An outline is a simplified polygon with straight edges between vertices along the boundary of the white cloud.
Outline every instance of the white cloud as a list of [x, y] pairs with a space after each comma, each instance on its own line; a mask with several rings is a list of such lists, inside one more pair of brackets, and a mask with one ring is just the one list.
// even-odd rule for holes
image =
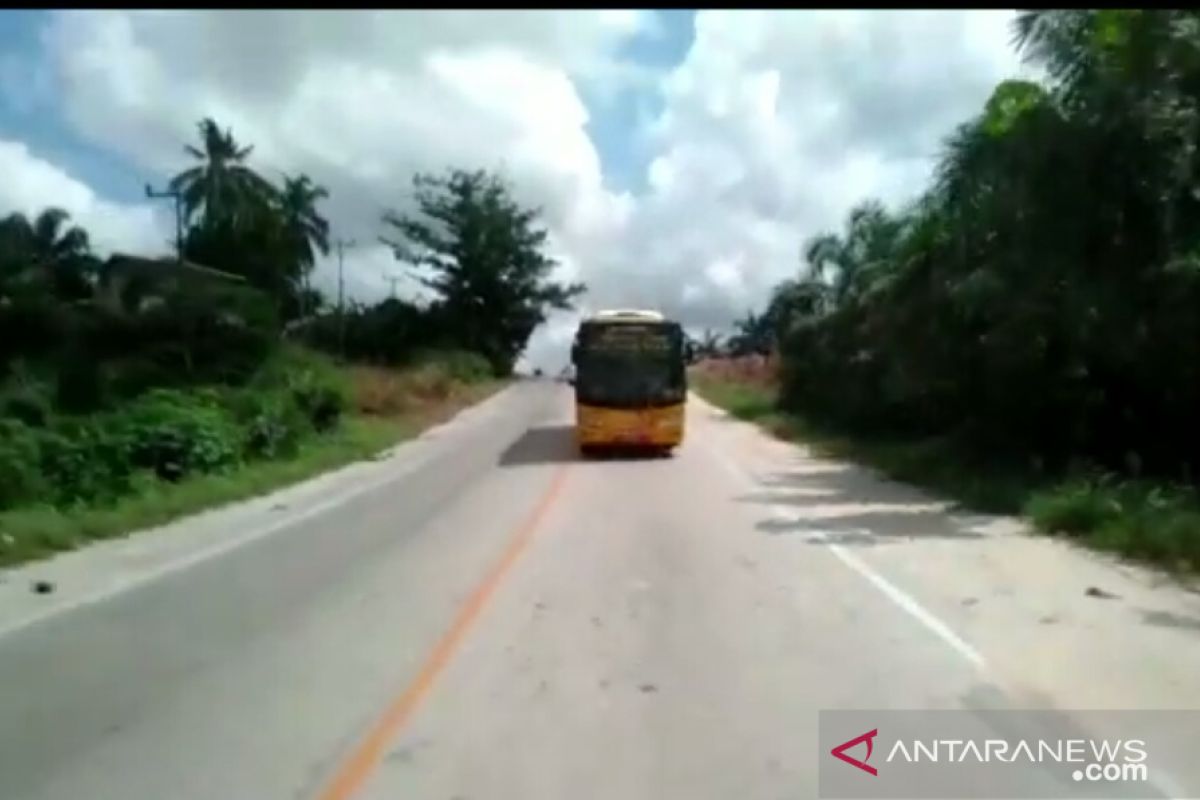
[[71, 222], [81, 226], [89, 232], [94, 248], [103, 255], [115, 250], [156, 253], [167, 249], [167, 230], [153, 208], [143, 205], [129, 205], [110, 202], [99, 198], [91, 188], [70, 176], [57, 167], [31, 153], [25, 143], [0, 140], [0, 173], [4, 178], [0, 183], [0, 214], [23, 213], [32, 217], [51, 206], [62, 208], [71, 215]]
[[595, 266], [596, 289], [614, 304], [629, 302], [634, 287], [698, 327], [728, 328], [732, 319], [764, 300], [771, 286], [798, 270], [800, 245], [806, 236], [839, 225], [852, 205], [870, 196], [895, 204], [923, 190], [941, 140], [958, 123], [977, 112], [997, 82], [1018, 72], [1018, 59], [1009, 46], [1011, 12], [745, 11], [699, 11], [695, 41], [686, 58], [664, 81], [665, 108], [650, 128], [659, 153], [649, 167], [647, 194], [639, 199], [619, 254], [639, 253], [639, 282], [604, 278], [623, 273], [620, 265]]
[[[410, 203], [410, 175], [451, 165], [503, 169], [525, 202], [543, 207], [565, 278], [586, 280], [591, 289], [583, 310], [615, 305], [659, 306], [695, 327], [722, 327], [764, 299], [770, 286], [796, 269], [803, 237], [838, 224], [850, 205], [870, 195], [897, 202], [922, 189], [942, 135], [979, 108], [996, 82], [1018, 71], [1009, 43], [1011, 11], [751, 11], [698, 11], [694, 42], [682, 63], [664, 75], [621, 57], [621, 47], [635, 32], [653, 32], [653, 16], [628, 11], [542, 12], [68, 12], [57, 15], [44, 40], [61, 87], [62, 111], [83, 135], [162, 175], [179, 170], [198, 118], [209, 114], [255, 148], [254, 159], [265, 170], [306, 171], [333, 192], [328, 208], [336, 233], [361, 242], [346, 258], [346, 290], [353, 296], [380, 297], [400, 267], [376, 241], [380, 209]], [[628, 136], [653, 151], [643, 195], [608, 192], [580, 93], [583, 85], [611, 99], [624, 85], [661, 93], [662, 111]], [[574, 316], [560, 314], [531, 342], [530, 357], [563, 359]], [[316, 284], [335, 287], [334, 261], [325, 262]]]
[[[396, 12], [169, 12], [73, 12], [57, 15], [45, 39], [62, 81], [64, 111], [82, 134], [148, 168], [168, 175], [184, 166], [183, 143], [194, 139], [197, 119], [210, 114], [242, 141], [255, 144], [254, 161], [263, 170], [305, 171], [332, 190], [328, 210], [336, 235], [375, 242], [382, 210], [410, 203], [412, 173], [454, 166], [500, 169], [511, 179], [526, 202], [543, 207], [560, 247], [595, 241], [626, 212], [628, 200], [604, 192], [599, 157], [585, 130], [589, 115], [573, 83], [619, 73], [615, 48], [650, 19], [642, 13], [613, 11], [536, 13]], [[346, 259], [347, 291], [377, 295], [384, 287], [380, 249], [371, 258], [360, 252]], [[317, 285], [329, 284], [334, 261], [322, 263]]]

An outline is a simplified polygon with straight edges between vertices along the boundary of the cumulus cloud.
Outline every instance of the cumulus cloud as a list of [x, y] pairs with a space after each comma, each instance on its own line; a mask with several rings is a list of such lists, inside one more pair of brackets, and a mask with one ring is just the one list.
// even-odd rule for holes
[[110, 202], [98, 197], [91, 188], [67, 174], [57, 167], [33, 154], [24, 143], [0, 140], [0, 214], [23, 213], [32, 217], [50, 206], [60, 207], [71, 215], [71, 222], [88, 230], [94, 247], [102, 256], [115, 250], [148, 253], [158, 253], [168, 248], [167, 228], [154, 209], [143, 205], [130, 205]]
[[[367, 300], [385, 294], [400, 267], [377, 242], [380, 211], [411, 204], [410, 174], [454, 165], [500, 169], [526, 202], [543, 208], [563, 278], [583, 280], [591, 287], [582, 310], [611, 306], [659, 307], [693, 327], [727, 329], [733, 318], [762, 303], [771, 285], [796, 270], [803, 237], [838, 224], [850, 205], [870, 195], [896, 203], [922, 189], [942, 136], [979, 108], [996, 82], [1019, 71], [1009, 44], [1011, 11], [698, 11], [694, 40], [679, 64], [657, 73], [627, 55], [632, 36], [653, 34], [656, 17], [641, 11], [475, 12], [74, 11], [55, 15], [43, 39], [66, 117], [80, 134], [163, 176], [184, 164], [181, 144], [194, 138], [197, 119], [210, 114], [256, 148], [253, 156], [264, 171], [305, 171], [332, 190], [329, 212], [336, 234], [360, 242], [345, 257], [346, 292]], [[635, 92], [643, 109], [653, 99], [659, 110], [627, 135], [650, 148], [644, 190], [634, 194], [611, 192], [588, 128], [590, 109], [581, 98], [585, 86], [589, 97]], [[556, 315], [530, 345], [531, 360], [562, 363], [575, 315]], [[316, 285], [336, 289], [335, 259], [322, 263]]]
[[658, 151], [648, 170], [649, 191], [639, 199], [620, 254], [641, 256], [635, 261], [597, 267], [593, 284], [600, 304], [625, 304], [643, 295], [697, 327], [728, 329], [731, 319], [762, 303], [772, 285], [798, 271], [800, 244], [807, 235], [838, 226], [851, 205], [872, 196], [894, 204], [912, 197], [924, 187], [941, 140], [952, 127], [977, 111], [997, 81], [1018, 73], [1018, 59], [1009, 46], [1011, 12], [745, 11], [700, 11], [695, 20], [695, 40], [683, 62], [664, 79], [664, 109], [650, 127]]
[[[603, 11], [529, 14], [461, 12], [146, 12], [73, 12], [57, 15], [44, 38], [63, 86], [63, 108], [76, 129], [91, 140], [165, 176], [183, 165], [182, 142], [194, 139], [196, 120], [209, 114], [255, 148], [253, 159], [265, 171], [307, 172], [332, 191], [328, 211], [336, 235], [360, 242], [345, 260], [347, 293], [367, 300], [389, 287], [384, 275], [399, 269], [377, 245], [382, 210], [409, 207], [412, 173], [459, 166], [500, 170], [512, 181], [525, 201], [541, 207], [561, 247], [603, 238], [609, 225], [619, 222], [627, 201], [604, 191], [600, 160], [585, 130], [589, 117], [574, 81], [622, 80], [617, 46], [651, 19], [642, 12]], [[333, 258], [322, 264], [316, 285], [335, 283]]]

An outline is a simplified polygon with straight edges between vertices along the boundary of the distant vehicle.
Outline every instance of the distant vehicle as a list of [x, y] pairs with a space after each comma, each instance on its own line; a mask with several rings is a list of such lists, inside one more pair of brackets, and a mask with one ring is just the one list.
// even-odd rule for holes
[[543, 370], [540, 368], [535, 368], [533, 372], [534, 377], [539, 378], [543, 376]]
[[575, 369], [576, 435], [581, 450], [586, 454], [611, 446], [633, 446], [667, 454], [683, 440], [686, 393], [685, 337], [681, 325], [654, 311], [632, 310], [601, 311], [581, 322], [572, 349], [572, 362]]

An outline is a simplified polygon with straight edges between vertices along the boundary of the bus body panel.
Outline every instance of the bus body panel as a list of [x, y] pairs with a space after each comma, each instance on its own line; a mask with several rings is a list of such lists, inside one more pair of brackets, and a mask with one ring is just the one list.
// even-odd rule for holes
[[606, 408], [576, 403], [576, 431], [578, 443], [586, 448], [609, 445], [667, 448], [678, 446], [682, 442], [685, 426], [685, 404], [681, 403], [667, 406], [639, 409]]
[[[575, 370], [576, 440], [583, 449], [598, 449], [607, 446], [668, 450], [680, 444], [683, 440], [686, 398], [686, 369], [684, 361], [683, 332], [679, 325], [655, 311], [632, 309], [599, 311], [581, 323], [572, 348], [572, 360]], [[643, 332], [651, 338], [639, 344]], [[634, 388], [643, 381], [645, 389]]]

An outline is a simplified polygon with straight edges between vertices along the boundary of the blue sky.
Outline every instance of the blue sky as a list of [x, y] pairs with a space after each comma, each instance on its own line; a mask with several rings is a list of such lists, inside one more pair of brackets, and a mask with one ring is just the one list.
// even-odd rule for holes
[[[23, 141], [35, 155], [56, 165], [109, 200], [132, 203], [144, 197], [143, 184], [164, 179], [138, 167], [119, 153], [95, 146], [73, 128], [56, 101], [52, 67], [42, 47], [42, 33], [52, 12], [37, 10], [0, 11], [0, 105], [0, 139]], [[615, 191], [639, 191], [645, 188], [645, 170], [651, 156], [647, 143], [635, 133], [662, 111], [662, 96], [652, 83], [624, 89], [612, 97], [585, 85], [579, 87], [581, 98], [588, 107], [589, 119], [586, 129], [602, 161], [606, 184]], [[656, 10], [657, 25], [630, 38], [622, 46], [618, 56], [662, 75], [682, 61], [693, 41], [694, 10]]]
[[0, 139], [21, 140], [36, 155], [58, 166], [102, 195], [115, 201], [130, 202], [143, 196], [143, 185], [148, 177], [119, 154], [93, 146], [75, 131], [64, 117], [56, 100], [52, 73], [41, 44], [41, 33], [51, 12], [36, 10], [0, 11], [0, 98]]
[[[591, 113], [587, 130], [600, 155], [608, 182], [613, 189], [639, 191], [645, 188], [645, 170], [650, 158], [648, 145], [634, 133], [644, 127], [644, 123], [663, 112], [662, 94], [650, 86], [620, 92], [614, 102], [605, 103], [583, 86], [581, 94]], [[623, 46], [621, 55], [638, 64], [663, 74], [683, 60], [693, 41], [695, 11], [688, 9], [657, 10], [658, 30], [640, 33]]]

